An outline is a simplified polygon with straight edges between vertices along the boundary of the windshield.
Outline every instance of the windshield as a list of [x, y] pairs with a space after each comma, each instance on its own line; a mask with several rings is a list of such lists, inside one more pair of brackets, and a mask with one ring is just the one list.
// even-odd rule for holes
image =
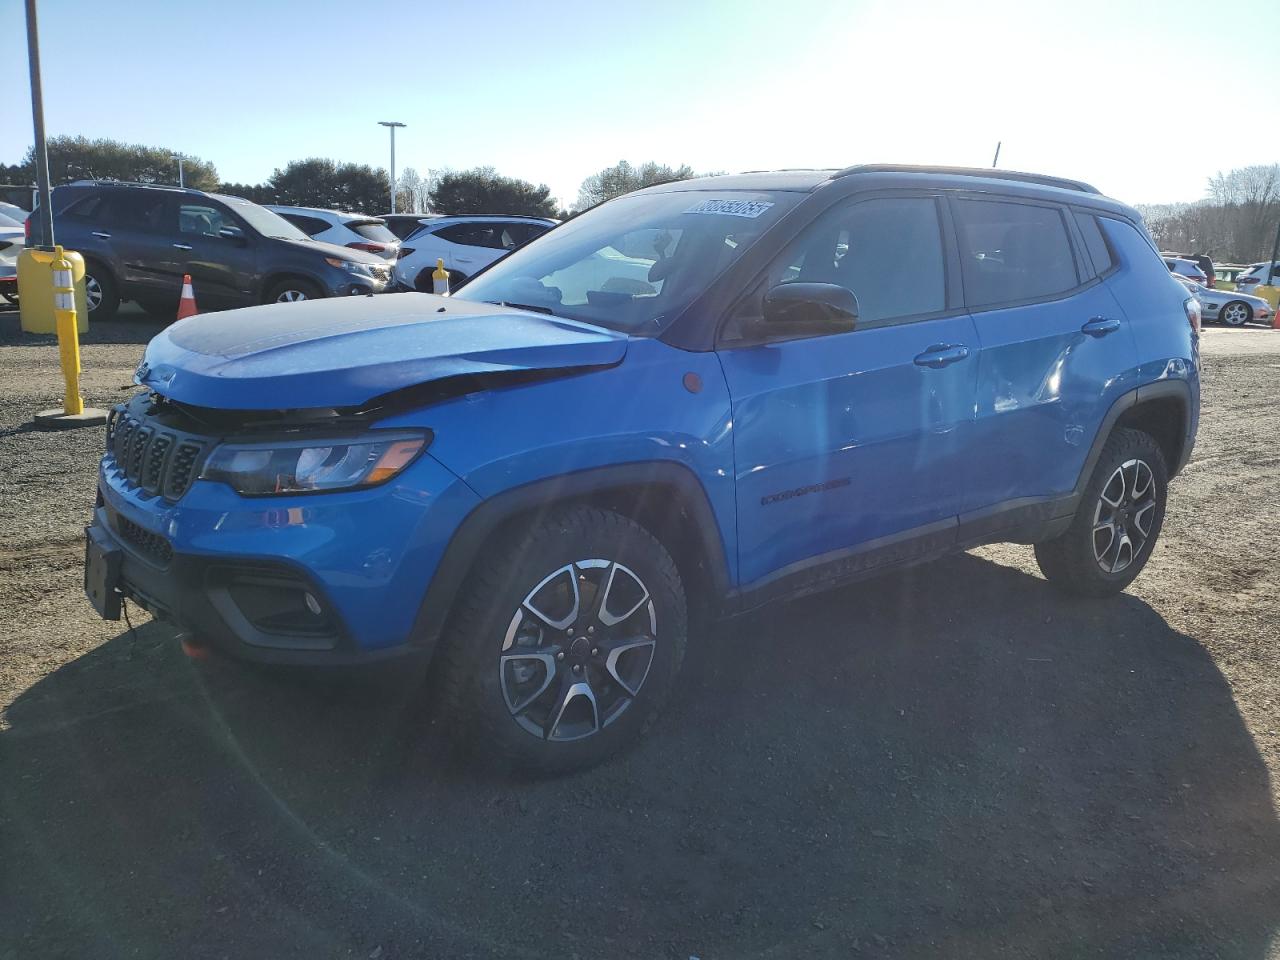
[[508, 256], [456, 292], [457, 299], [519, 305], [641, 336], [655, 336], [758, 238], [803, 196], [786, 192], [682, 191], [627, 196], [590, 210]]
[[276, 213], [256, 204], [239, 198], [227, 197], [219, 197], [229, 205], [232, 211], [256, 231], [265, 236], [293, 240], [310, 240], [305, 233]]
[[0, 212], [0, 226], [7, 227], [21, 227], [24, 225], [21, 222], [8, 216], [2, 212]]

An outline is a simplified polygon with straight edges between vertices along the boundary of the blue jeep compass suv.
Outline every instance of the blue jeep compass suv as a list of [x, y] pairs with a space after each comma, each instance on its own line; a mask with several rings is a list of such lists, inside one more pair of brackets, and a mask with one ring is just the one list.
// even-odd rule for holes
[[1120, 592], [1146, 564], [1161, 529], [1169, 481], [1189, 459], [1198, 421], [1198, 306], [1167, 271], [1135, 211], [1076, 181], [990, 170], [860, 166], [839, 171], [760, 173], [687, 181], [645, 189], [591, 209], [477, 274], [450, 298], [417, 293], [257, 307], [179, 322], [152, 340], [135, 377], [143, 390], [113, 411], [87, 548], [86, 590], [101, 615], [114, 619], [125, 596], [207, 644], [246, 658], [279, 663], [347, 664], [406, 654], [430, 659], [446, 713], [464, 735], [525, 766], [558, 770], [596, 762], [641, 733], [675, 682], [690, 624], [990, 541], [1032, 543], [1046, 578], [1082, 596]]

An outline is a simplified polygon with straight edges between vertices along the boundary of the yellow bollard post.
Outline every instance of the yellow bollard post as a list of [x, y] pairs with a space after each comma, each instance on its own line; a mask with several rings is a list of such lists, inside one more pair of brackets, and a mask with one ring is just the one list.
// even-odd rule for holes
[[56, 258], [52, 264], [52, 271], [54, 290], [54, 308], [61, 363], [65, 386], [63, 412], [67, 415], [78, 415], [84, 413], [84, 404], [79, 388], [81, 369], [75, 298], [72, 275], [73, 264], [64, 257], [62, 246], [55, 246]]
[[436, 269], [432, 272], [433, 284], [433, 293], [446, 296], [450, 294], [449, 285], [449, 272], [445, 269], [443, 259], [438, 259]]
[[62, 246], [55, 246], [52, 251], [53, 259], [49, 265], [52, 276], [54, 316], [64, 383], [63, 408], [40, 411], [34, 417], [35, 425], [44, 428], [62, 428], [106, 423], [106, 411], [96, 408], [86, 408], [80, 390], [81, 363], [77, 325], [76, 292], [74, 285], [74, 264], [65, 254]]

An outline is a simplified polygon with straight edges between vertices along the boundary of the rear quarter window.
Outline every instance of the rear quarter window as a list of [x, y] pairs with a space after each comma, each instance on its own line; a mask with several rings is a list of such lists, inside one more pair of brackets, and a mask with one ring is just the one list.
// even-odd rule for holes
[[1077, 211], [1074, 216], [1082, 235], [1088, 256], [1097, 275], [1106, 274], [1114, 265], [1115, 261], [1095, 216]]

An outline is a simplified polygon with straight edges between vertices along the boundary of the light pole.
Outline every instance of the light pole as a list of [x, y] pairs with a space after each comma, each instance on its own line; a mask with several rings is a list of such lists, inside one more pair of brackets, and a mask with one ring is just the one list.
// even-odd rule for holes
[[183, 157], [180, 155], [172, 155], [171, 159], [176, 160], [178, 165], [179, 183], [180, 188], [184, 188], [185, 186], [183, 164]]
[[39, 198], [38, 217], [41, 245], [45, 250], [53, 250], [55, 241], [52, 222], [51, 192], [44, 123], [38, 37], [36, 0], [26, 0], [26, 17], [31, 96], [34, 134], [34, 152]]
[[395, 163], [395, 136], [396, 128], [404, 128], [406, 124], [394, 121], [379, 121], [379, 125], [390, 128], [390, 175], [391, 213], [396, 213], [396, 186]]

